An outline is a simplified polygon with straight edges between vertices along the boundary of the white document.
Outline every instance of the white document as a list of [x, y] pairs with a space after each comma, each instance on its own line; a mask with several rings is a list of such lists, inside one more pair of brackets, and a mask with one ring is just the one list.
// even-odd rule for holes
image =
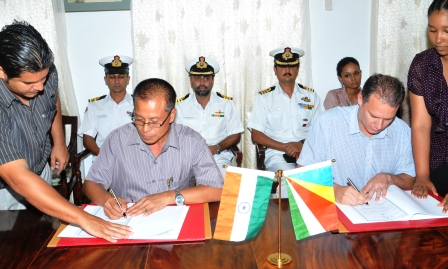
[[[128, 238], [131, 239], [177, 239], [189, 209], [189, 206], [168, 206], [163, 209], [148, 216], [144, 217], [143, 214], [135, 217], [121, 218], [117, 220], [110, 220], [104, 213], [103, 207], [99, 206], [89, 205], [83, 209], [88, 213], [110, 222], [125, 225], [132, 227], [133, 235]], [[93, 236], [89, 235], [78, 226], [70, 224], [57, 237], [83, 238], [93, 238]]]
[[336, 203], [338, 207], [350, 220], [354, 224], [377, 222], [429, 219], [440, 218], [448, 218], [448, 214], [442, 213], [442, 208], [435, 205], [441, 203], [430, 195], [425, 199], [419, 199], [415, 198], [411, 195], [411, 191], [404, 191], [394, 185], [392, 185], [388, 188], [386, 197], [377, 202], [375, 201], [376, 193], [369, 202], [369, 205], [359, 205], [357, 206], [343, 205]]

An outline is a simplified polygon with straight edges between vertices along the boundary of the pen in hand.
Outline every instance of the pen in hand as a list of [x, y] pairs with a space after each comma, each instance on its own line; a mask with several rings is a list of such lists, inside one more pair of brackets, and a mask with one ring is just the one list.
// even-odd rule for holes
[[[356, 191], [360, 193], [359, 189], [358, 189], [350, 178], [347, 178], [347, 183], [356, 190]], [[369, 204], [370, 203], [366, 202], [365, 205], [369, 206]]]
[[[109, 192], [113, 197], [116, 202], [121, 210], [123, 210], [122, 206], [118, 199], [111, 188], [109, 188]], [[123, 217], [126, 218], [127, 218], [126, 213], [123, 213]]]

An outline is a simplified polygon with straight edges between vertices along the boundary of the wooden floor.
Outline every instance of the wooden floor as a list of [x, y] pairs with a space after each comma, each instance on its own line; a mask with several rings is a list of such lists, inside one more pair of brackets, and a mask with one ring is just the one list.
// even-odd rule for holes
[[[108, 268], [247, 268], [276, 268], [267, 262], [267, 256], [278, 251], [277, 236], [277, 222], [278, 206], [276, 201], [270, 201], [266, 221], [258, 236], [254, 239], [239, 243], [210, 240], [201, 243], [172, 245], [170, 244], [116, 245], [92, 247], [49, 248], [45, 246], [59, 224], [58, 221], [41, 213], [35, 209], [20, 211], [0, 211], [0, 268], [50, 268], [75, 269], [93, 268], [97, 269]], [[282, 252], [289, 254], [294, 261], [286, 268], [448, 268], [448, 227], [342, 234], [326, 233], [299, 241], [295, 241], [289, 209], [289, 205], [286, 200], [282, 205]], [[212, 203], [210, 207], [213, 228], [215, 225], [218, 203]]]

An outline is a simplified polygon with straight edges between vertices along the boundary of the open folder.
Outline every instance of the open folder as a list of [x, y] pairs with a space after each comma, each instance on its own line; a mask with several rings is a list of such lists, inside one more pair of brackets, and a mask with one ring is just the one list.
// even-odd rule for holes
[[369, 202], [369, 205], [360, 205], [354, 206], [337, 204], [338, 216], [342, 224], [346, 227], [349, 232], [362, 231], [381, 230], [400, 229], [421, 227], [444, 226], [448, 225], [448, 214], [442, 213], [442, 208], [436, 206], [442, 199], [442, 197], [436, 197], [428, 195], [427, 199], [418, 199], [412, 196], [410, 190], [405, 191], [394, 185], [388, 187], [386, 198], [382, 198], [377, 202], [375, 201], [376, 193]]
[[[169, 242], [186, 242], [203, 241], [211, 238], [211, 230], [208, 203], [202, 204], [189, 204], [184, 221], [180, 228], [180, 231], [176, 231], [178, 222], [171, 225], [162, 225], [166, 227], [156, 225], [154, 229], [153, 224], [146, 222], [151, 219], [140, 216], [135, 218], [121, 219], [114, 222], [135, 226], [133, 239], [119, 239], [116, 243], [112, 243], [103, 239], [94, 237], [87, 234], [79, 228], [75, 226], [71, 226], [67, 224], [62, 224], [56, 232], [47, 246], [50, 247], [99, 245], [120, 244], [137, 244], [146, 243]], [[91, 214], [100, 216], [102, 211], [95, 207], [84, 205], [82, 209], [87, 209]], [[158, 217], [162, 218], [166, 217], [162, 212]], [[168, 206], [175, 208], [177, 210], [176, 206]], [[156, 214], [152, 217], [157, 217]], [[169, 208], [167, 211], [171, 211]]]

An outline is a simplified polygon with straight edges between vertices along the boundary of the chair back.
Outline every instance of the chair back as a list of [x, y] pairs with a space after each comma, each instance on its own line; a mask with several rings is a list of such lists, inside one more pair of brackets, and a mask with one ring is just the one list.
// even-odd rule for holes
[[[77, 152], [77, 142], [78, 120], [78, 116], [70, 116], [62, 115], [62, 127], [69, 156], [68, 164], [65, 170], [60, 173], [60, 179], [58, 184], [55, 188], [62, 196], [68, 200], [70, 199], [70, 194], [73, 187], [73, 180], [74, 176], [73, 169], [73, 161], [75, 156]], [[69, 182], [66, 180], [69, 179]], [[53, 140], [52, 145], [53, 147]]]

